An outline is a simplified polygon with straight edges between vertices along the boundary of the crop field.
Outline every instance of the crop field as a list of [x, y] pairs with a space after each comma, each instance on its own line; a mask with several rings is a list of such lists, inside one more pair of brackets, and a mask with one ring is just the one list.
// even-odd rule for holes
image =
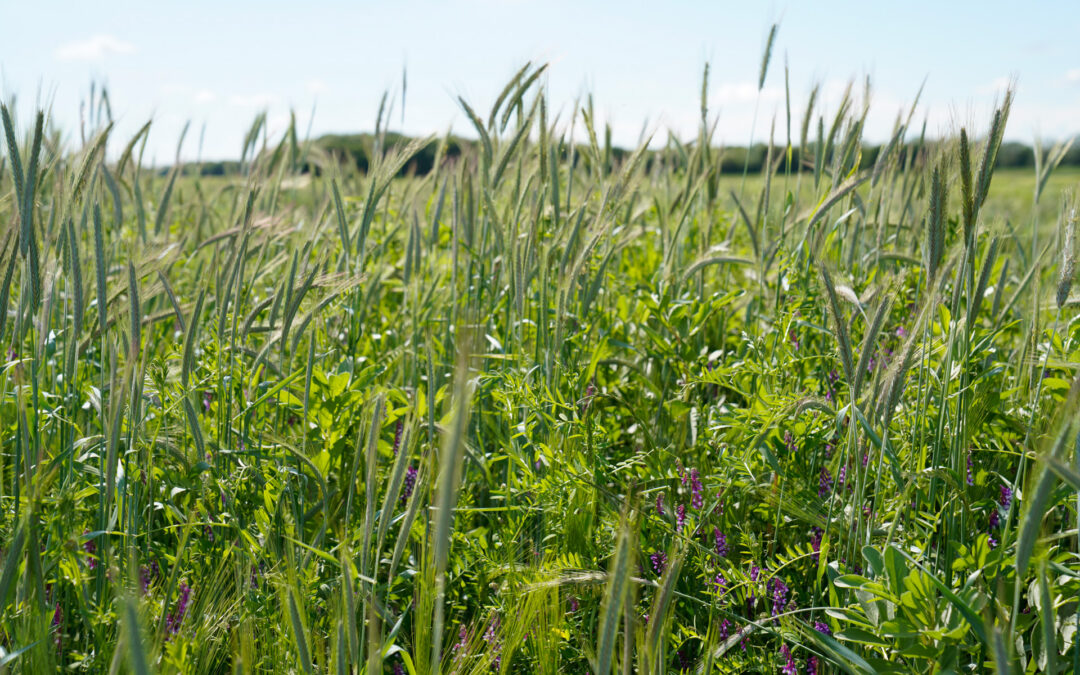
[[[1080, 172], [1057, 168], [1067, 146], [1040, 147], [1035, 170], [994, 171], [1013, 96], [1003, 91], [993, 117], [947, 138], [928, 138], [916, 106], [870, 163], [862, 158], [864, 106], [857, 87], [834, 109], [790, 110], [775, 120], [762, 172], [724, 173], [703, 78], [700, 134], [615, 152], [587, 97], [559, 118], [544, 91], [544, 67], [525, 66], [494, 101], [459, 101], [476, 143], [449, 154], [447, 136], [391, 142], [381, 109], [364, 172], [296, 131], [271, 136], [261, 115], [248, 132], [238, 173], [221, 177], [145, 166], [142, 151], [154, 125], [121, 139], [103, 102], [89, 101], [83, 134], [3, 107], [0, 210], [0, 672], [580, 673], [1056, 673], [1080, 671], [1080, 324], [1074, 278]], [[417, 151], [435, 147], [434, 164], [421, 176], [409, 164]]]

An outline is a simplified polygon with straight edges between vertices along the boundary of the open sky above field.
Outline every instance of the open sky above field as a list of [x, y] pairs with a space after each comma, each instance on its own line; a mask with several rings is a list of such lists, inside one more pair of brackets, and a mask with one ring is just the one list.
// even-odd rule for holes
[[[455, 101], [459, 94], [484, 111], [504, 83], [526, 60], [549, 62], [548, 88], [566, 119], [577, 96], [592, 91], [600, 119], [611, 122], [615, 143], [634, 146], [644, 126], [687, 136], [697, 128], [702, 64], [711, 63], [710, 108], [720, 114], [717, 140], [744, 146], [751, 138], [762, 49], [772, 22], [780, 25], [753, 139], [764, 140], [775, 114], [778, 138], [784, 138], [784, 62], [789, 62], [793, 115], [799, 116], [813, 81], [822, 82], [827, 114], [832, 113], [848, 79], [873, 78], [872, 110], [866, 136], [885, 140], [899, 111], [909, 106], [925, 78], [921, 111], [932, 135], [948, 133], [963, 123], [981, 130], [1010, 77], [1018, 81], [1018, 94], [1007, 137], [1030, 142], [1036, 134], [1055, 139], [1080, 132], [1080, 2], [1042, 2], [1022, 10], [1016, 3], [710, 2], [597, 2], [485, 0], [305, 3], [189, 0], [183, 3], [94, 2], [8, 2], [0, 12], [0, 86], [6, 99], [16, 93], [23, 116], [36, 99], [49, 106], [54, 119], [76, 141], [80, 106], [92, 80], [107, 83], [121, 135], [131, 135], [151, 116], [155, 122], [147, 150], [148, 159], [168, 163], [185, 120], [192, 122], [183, 156], [203, 159], [238, 157], [243, 135], [257, 111], [267, 109], [271, 130], [283, 129], [292, 107], [303, 131], [315, 109], [312, 133], [370, 131], [384, 89], [399, 95], [390, 127], [414, 134], [453, 130], [469, 136], [468, 122]], [[400, 100], [403, 69], [408, 73], [404, 117]]]

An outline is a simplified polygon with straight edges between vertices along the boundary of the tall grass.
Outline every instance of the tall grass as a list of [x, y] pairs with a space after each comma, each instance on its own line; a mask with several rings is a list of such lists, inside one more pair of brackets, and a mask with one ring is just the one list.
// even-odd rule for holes
[[[459, 101], [479, 142], [460, 156], [447, 156], [448, 137], [387, 144], [393, 99], [379, 107], [370, 171], [362, 172], [297, 134], [295, 118], [280, 139], [271, 139], [261, 115], [244, 138], [241, 175], [216, 178], [141, 163], [150, 123], [130, 139], [116, 139], [105, 91], [96, 92], [81, 147], [69, 147], [44, 113], [25, 124], [3, 106], [6, 161], [0, 168], [0, 435], [0, 671], [323, 672], [861, 672], [1058, 671], [1077, 666], [1080, 475], [1075, 276], [1076, 193], [1061, 196], [1060, 234], [1047, 240], [1034, 207], [1029, 223], [995, 218], [994, 166], [1013, 98], [1010, 91], [984, 129], [930, 141], [911, 108], [872, 167], [860, 160], [869, 92], [830, 105], [815, 86], [801, 121], [786, 107], [786, 142], [770, 141], [762, 177], [723, 177], [704, 77], [697, 137], [620, 153], [587, 98], [566, 119], [551, 118], [543, 65], [525, 64], [487, 109]], [[1047, 183], [1066, 145], [1039, 158], [1033, 204], [1050, 198]], [[433, 171], [415, 176], [411, 158], [429, 144], [438, 146]], [[776, 32], [773, 26], [759, 72], [764, 87]]]

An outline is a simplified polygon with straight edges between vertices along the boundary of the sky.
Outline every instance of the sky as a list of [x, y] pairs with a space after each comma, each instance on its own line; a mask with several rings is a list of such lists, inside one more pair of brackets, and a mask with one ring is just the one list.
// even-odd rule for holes
[[[237, 159], [245, 133], [258, 112], [266, 110], [271, 134], [281, 134], [293, 109], [302, 135], [371, 131], [384, 90], [396, 98], [390, 128], [412, 134], [453, 132], [474, 137], [456, 97], [464, 97], [477, 111], [487, 111], [507, 80], [527, 61], [550, 64], [543, 80], [552, 113], [568, 120], [575, 102], [591, 92], [599, 121], [610, 124], [616, 145], [635, 147], [644, 128], [660, 143], [669, 131], [686, 140], [695, 136], [699, 118], [702, 70], [709, 62], [709, 114], [718, 116], [715, 142], [736, 146], [767, 139], [774, 118], [779, 141], [785, 136], [784, 63], [788, 63], [795, 135], [812, 84], [821, 83], [821, 111], [831, 116], [848, 81], [854, 78], [860, 97], [867, 75], [872, 84], [866, 136], [873, 141], [887, 141], [898, 113], [907, 110], [925, 81], [915, 122], [937, 137], [964, 127], [983, 133], [1009, 81], [1016, 82], [1017, 94], [1006, 137], [1030, 143], [1038, 136], [1049, 141], [1080, 134], [1080, 2], [864, 2], [647, 1], [397, 0], [382, 2], [203, 0], [139, 2], [65, 2], [0, 0], [0, 89], [6, 101], [17, 96], [16, 115], [25, 124], [35, 105], [42, 106], [73, 147], [79, 144], [80, 107], [94, 82], [108, 86], [120, 148], [148, 120], [153, 120], [145, 162], [170, 164], [184, 123], [192, 123], [181, 155], [186, 159]], [[780, 24], [764, 88], [757, 87], [763, 48], [772, 23]], [[403, 71], [407, 81], [404, 110], [400, 102]]]

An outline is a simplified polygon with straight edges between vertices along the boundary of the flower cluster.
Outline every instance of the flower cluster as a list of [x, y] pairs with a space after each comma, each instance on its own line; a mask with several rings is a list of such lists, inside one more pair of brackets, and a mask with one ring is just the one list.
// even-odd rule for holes
[[715, 550], [717, 555], [722, 558], [726, 557], [728, 552], [728, 547], [726, 535], [721, 532], [719, 528], [714, 528]]
[[652, 567], [657, 576], [662, 576], [666, 569], [668, 560], [666, 554], [660, 550], [651, 554], [650, 558], [652, 565]]
[[395, 435], [393, 445], [393, 454], [396, 458], [402, 440], [403, 432], [403, 422], [399, 419], [397, 422], [395, 430]]
[[[84, 551], [89, 557], [87, 562], [89, 570], [94, 570], [97, 565], [97, 561], [95, 557], [96, 549], [96, 544], [93, 539], [89, 539], [84, 542], [82, 547]], [[84, 530], [84, 535], [89, 533], [89, 530]]]
[[781, 672], [785, 675], [797, 675], [798, 672], [795, 663], [794, 658], [789, 647], [785, 643], [781, 647], [781, 657], [785, 659], [785, 664], [783, 667]]
[[404, 506], [412, 494], [415, 486], [418, 470], [414, 467], [409, 465], [404, 478], [404, 483], [400, 499], [400, 503]]
[[699, 473], [697, 469], [692, 469], [690, 473], [691, 487], [691, 503], [694, 508], [700, 510], [703, 506], [702, 484], [699, 478]]
[[179, 586], [179, 597], [173, 612], [166, 617], [166, 628], [169, 633], [177, 633], [188, 610], [190, 602], [191, 587], [186, 583], [182, 581]]
[[150, 585], [159, 575], [159, 568], [156, 561], [151, 561], [150, 565], [143, 565], [140, 569], [140, 579], [142, 591], [144, 595], [148, 593]]
[[499, 671], [501, 663], [501, 654], [502, 642], [497, 635], [497, 631], [499, 624], [498, 617], [492, 619], [483, 637], [488, 646], [494, 654], [491, 668], [495, 672]]
[[721, 598], [726, 594], [727, 586], [727, 581], [722, 573], [717, 573], [717, 574], [714, 580], [714, 583], [716, 587], [717, 596]]
[[814, 563], [818, 563], [819, 561], [820, 550], [823, 536], [823, 530], [815, 525], [811, 530], [811, 535], [812, 559]]
[[785, 610], [788, 604], [788, 594], [790, 589], [783, 580], [778, 577], [771, 578], [769, 586], [772, 593], [772, 616], [775, 617]]
[[825, 498], [831, 493], [833, 485], [833, 478], [827, 467], [822, 466], [819, 478], [818, 497]]

